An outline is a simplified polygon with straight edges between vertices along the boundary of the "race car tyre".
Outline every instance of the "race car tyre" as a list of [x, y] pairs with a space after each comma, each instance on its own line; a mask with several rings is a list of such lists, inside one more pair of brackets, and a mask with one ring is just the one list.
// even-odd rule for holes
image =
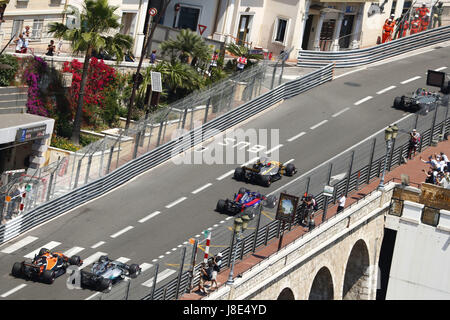
[[244, 194], [248, 191], [245, 187], [241, 187], [238, 192], [240, 194]]
[[267, 199], [263, 201], [263, 205], [268, 208], [274, 208], [276, 206], [277, 200], [276, 196], [272, 195], [265, 198]]
[[112, 287], [112, 281], [109, 279], [104, 278], [102, 277], [99, 282], [97, 286], [97, 290], [99, 291], [106, 292], [106, 293], [111, 291]]
[[44, 270], [42, 274], [42, 279], [44, 283], [51, 284], [54, 282], [55, 278], [55, 272], [52, 270]]
[[258, 208], [252, 207], [248, 207], [246, 208], [245, 208], [242, 214], [243, 215], [247, 215], [250, 219], [254, 219], [255, 215], [256, 216]]
[[244, 169], [240, 167], [238, 167], [237, 169], [236, 167], [234, 174], [234, 178], [239, 181], [244, 179]]
[[225, 200], [219, 200], [217, 204], [216, 209], [217, 211], [223, 213], [225, 211], [225, 207], [226, 203]]
[[263, 185], [267, 187], [269, 187], [271, 183], [271, 177], [269, 176], [261, 176], [261, 180], [262, 184]]
[[49, 250], [45, 248], [41, 248], [39, 251], [38, 255], [40, 256], [46, 254], [44, 253], [49, 252]]
[[108, 256], [102, 255], [104, 256], [100, 256], [98, 260], [98, 262], [102, 262], [110, 260], [108, 258]]
[[286, 165], [285, 172], [287, 176], [293, 176], [296, 170], [295, 169], [295, 165], [290, 163]]
[[394, 100], [394, 107], [398, 108], [402, 107], [402, 101], [401, 97], [396, 97]]
[[22, 277], [23, 274], [22, 269], [22, 263], [18, 262], [17, 262], [15, 263], [14, 264], [11, 273], [14, 277], [18, 277], [18, 278]]
[[77, 266], [81, 265], [81, 260], [80, 256], [77, 256], [75, 255], [69, 258], [69, 264], [72, 265], [77, 265]]
[[131, 264], [129, 268], [130, 277], [133, 278], [135, 278], [140, 274], [141, 270], [138, 264]]

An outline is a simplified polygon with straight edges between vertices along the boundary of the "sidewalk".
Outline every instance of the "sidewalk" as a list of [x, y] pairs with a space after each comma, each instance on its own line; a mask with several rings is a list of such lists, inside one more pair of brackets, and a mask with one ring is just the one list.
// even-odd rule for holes
[[[450, 141], [445, 140], [434, 147], [429, 147], [420, 154], [416, 154], [415, 158], [402, 165], [397, 167], [392, 172], [386, 172], [385, 183], [395, 179], [395, 182], [401, 182], [401, 174], [405, 174], [409, 176], [410, 185], [416, 187], [425, 181], [425, 174], [422, 169], [428, 170], [429, 165], [422, 162], [420, 158], [427, 160], [429, 155], [439, 154], [441, 151], [450, 156]], [[236, 261], [234, 269], [234, 277], [238, 276], [263, 260], [276, 252], [278, 248], [278, 238], [273, 238], [266, 247], [261, 247], [253, 254], [249, 254], [241, 261]], [[353, 203], [363, 198], [368, 194], [375, 190], [379, 186], [380, 179], [376, 178], [368, 185], [362, 185], [360, 189], [349, 193], [345, 205], [347, 207]], [[283, 240], [283, 247], [302, 235], [307, 232], [307, 229], [299, 226], [293, 226], [291, 230], [284, 233]], [[200, 300], [204, 297], [200, 292], [196, 286], [191, 293], [185, 294], [179, 300]], [[230, 270], [227, 268], [217, 275], [217, 282], [220, 287], [226, 284]], [[337, 208], [337, 204], [327, 209], [327, 219], [336, 214]], [[321, 221], [321, 214], [316, 214], [315, 221], [317, 227]], [[207, 291], [210, 285], [206, 285]]]

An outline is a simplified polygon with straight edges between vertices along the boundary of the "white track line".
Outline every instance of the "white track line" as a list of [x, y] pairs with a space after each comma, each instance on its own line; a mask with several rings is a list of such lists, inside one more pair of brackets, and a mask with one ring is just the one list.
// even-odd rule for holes
[[315, 125], [309, 128], [312, 130], [313, 130], [322, 125], [326, 123], [327, 121], [328, 123], [328, 120], [324, 120]]
[[93, 294], [84, 300], [89, 300], [96, 296], [100, 294], [100, 292], [97, 292]]
[[110, 235], [111, 238], [115, 238], [130, 230], [134, 228], [133, 226], [128, 226], [119, 231], [114, 234]]
[[264, 153], [269, 154], [278, 149], [282, 147], [283, 145], [284, 144], [280, 144], [274, 147], [269, 150], [268, 150]]
[[332, 117], [336, 117], [349, 110], [351, 108], [347, 107], [338, 112], [332, 115]]
[[447, 69], [447, 67], [441, 67], [434, 70], [435, 71], [441, 71], [445, 69]]
[[306, 132], [302, 132], [286, 140], [289, 142], [291, 142], [304, 135], [305, 133], [306, 135]]
[[354, 105], [358, 105], [367, 101], [373, 98], [372, 96], [368, 96], [354, 103]]
[[187, 199], [187, 197], [182, 197], [169, 204], [164, 207], [169, 208], [170, 208], [178, 204]]
[[254, 157], [256, 158], [253, 158], [246, 162], [242, 164], [242, 166], [246, 166], [250, 164], [255, 162], [255, 161], [259, 159], [259, 157]]
[[391, 86], [390, 86], [375, 93], [378, 94], [382, 94], [386, 92], [395, 88], [397, 87], [393, 85]]
[[283, 163], [283, 165], [286, 165], [290, 163], [296, 159], [291, 159], [289, 160], [288, 161]]
[[82, 247], [78, 247], [76, 246], [64, 252], [64, 256], [65, 255], [70, 257], [80, 252], [85, 249]]
[[144, 272], [149, 269], [153, 266], [153, 264], [145, 263], [145, 262], [140, 265], [141, 271], [141, 273]]
[[5, 253], [9, 254], [25, 246], [38, 239], [37, 237], [32, 236], [28, 236], [23, 239], [10, 246], [7, 247], [0, 252]]
[[212, 185], [212, 183], [207, 183], [209, 184], [206, 184], [203, 186], [193, 191], [192, 190], [192, 194], [196, 194], [201, 191], [202, 191]]
[[216, 179], [216, 180], [220, 180], [219, 181], [225, 178], [234, 173], [234, 170], [230, 170], [230, 171], [224, 174], [217, 178]]
[[27, 284], [22, 284], [12, 289], [1, 295], [2, 298], [5, 298], [10, 295], [27, 286]]
[[152, 218], [158, 215], [159, 213], [160, 215], [160, 211], [156, 211], [139, 220], [138, 221], [139, 223], [143, 223]]
[[24, 256], [25, 258], [29, 258], [30, 259], [34, 258], [34, 256], [38, 254], [41, 248], [45, 248], [50, 250], [61, 244], [60, 242], [52, 241], [46, 244], [41, 247], [38, 248]]
[[94, 249], [106, 243], [104, 241], [100, 241], [98, 242], [92, 246], [90, 247], [93, 249]]
[[[174, 269], [167, 269], [157, 274], [157, 283], [164, 280], [165, 279], [177, 271], [173, 270]], [[148, 280], [145, 282], [141, 284], [148, 287], [152, 287], [153, 285], [154, 276]]]
[[401, 84], [405, 84], [421, 78], [421, 76], [418, 76], [402, 81]]
[[120, 257], [117, 259], [114, 260], [117, 261], [125, 264], [125, 263], [129, 261], [131, 259], [124, 257]]
[[83, 263], [81, 267], [79, 268], [81, 269], [87, 266], [96, 261], [97, 261], [100, 256], [107, 255], [107, 253], [101, 252], [97, 252], [93, 254], [85, 259], [83, 259]]

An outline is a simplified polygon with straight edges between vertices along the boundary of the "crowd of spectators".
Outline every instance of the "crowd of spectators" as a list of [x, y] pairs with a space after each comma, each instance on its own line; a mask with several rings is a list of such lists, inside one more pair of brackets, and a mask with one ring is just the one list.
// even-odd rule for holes
[[450, 165], [448, 157], [443, 153], [445, 152], [440, 152], [440, 154], [434, 154], [429, 156], [427, 161], [420, 157], [421, 161], [429, 166], [427, 170], [422, 169], [426, 176], [425, 181], [427, 183], [438, 185], [445, 188], [450, 189]]

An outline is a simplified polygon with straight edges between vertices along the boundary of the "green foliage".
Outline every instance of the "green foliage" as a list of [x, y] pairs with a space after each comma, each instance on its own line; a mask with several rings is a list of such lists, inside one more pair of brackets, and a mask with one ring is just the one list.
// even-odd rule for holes
[[49, 144], [53, 147], [74, 152], [80, 149], [81, 147], [74, 144], [68, 139], [63, 137], [58, 136], [54, 134], [53, 136], [52, 134], [51, 144]]
[[0, 86], [8, 86], [14, 81], [15, 75], [19, 67], [18, 60], [15, 56], [11, 55], [4, 54], [0, 55], [0, 64], [4, 64], [9, 66], [12, 68], [1, 68], [0, 71]]
[[92, 143], [101, 139], [102, 138], [91, 135], [83, 133], [81, 133], [80, 136], [80, 145], [84, 147]]

